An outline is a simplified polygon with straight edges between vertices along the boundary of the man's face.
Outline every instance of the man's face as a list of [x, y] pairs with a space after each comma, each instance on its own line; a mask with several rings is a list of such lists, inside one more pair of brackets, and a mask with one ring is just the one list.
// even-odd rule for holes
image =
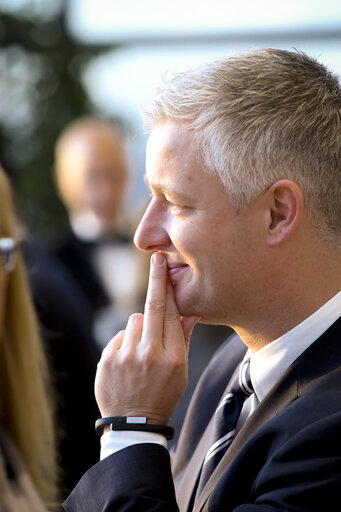
[[175, 298], [181, 314], [186, 316], [192, 314], [200, 316], [203, 322], [212, 323], [234, 324], [243, 312], [255, 269], [256, 249], [255, 240], [259, 215], [253, 215], [252, 207], [241, 213], [237, 213], [230, 203], [228, 195], [219, 177], [207, 173], [199, 159], [198, 150], [192, 135], [179, 124], [168, 122], [154, 128], [147, 143], [146, 180], [152, 194], [151, 201], [135, 234], [135, 245], [142, 250], [152, 251], [159, 250], [166, 255], [170, 278], [174, 285]]
[[123, 151], [119, 143], [111, 136], [93, 132], [81, 132], [70, 139], [59, 156], [57, 179], [60, 193], [69, 210], [73, 212], [85, 210], [91, 210], [104, 225], [110, 226], [116, 221], [121, 209], [127, 181], [127, 168]]

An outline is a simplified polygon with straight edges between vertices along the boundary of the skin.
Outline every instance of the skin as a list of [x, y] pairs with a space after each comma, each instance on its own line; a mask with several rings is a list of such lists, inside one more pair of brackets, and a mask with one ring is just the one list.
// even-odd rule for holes
[[114, 134], [93, 125], [92, 127], [82, 127], [76, 132], [66, 137], [58, 151], [55, 177], [60, 195], [69, 212], [75, 212], [89, 209], [95, 214], [101, 223], [104, 231], [112, 229], [120, 212], [127, 182], [128, 174], [127, 166], [121, 142]]
[[338, 251], [326, 245], [314, 231], [304, 207], [303, 194], [297, 185], [289, 180], [280, 180], [265, 190], [242, 212], [235, 211], [219, 178], [207, 172], [197, 157], [198, 149], [190, 133], [181, 125], [171, 122], [154, 127], [147, 145], [146, 180], [151, 190], [152, 198], [135, 235], [135, 243], [139, 249], [157, 253], [152, 257], [148, 291], [144, 315], [139, 314], [130, 316], [126, 329], [115, 336], [104, 350], [97, 371], [95, 387], [97, 401], [103, 416], [128, 415], [147, 416], [150, 422], [163, 424], [167, 423], [187, 385], [188, 357], [188, 344], [192, 329], [197, 321], [226, 324], [234, 328], [251, 350], [255, 351], [285, 333], [310, 315], [341, 289], [341, 257]]
[[207, 173], [197, 159], [197, 148], [188, 132], [174, 124], [169, 123], [155, 128], [148, 141], [146, 167], [146, 180], [152, 192], [152, 198], [135, 235], [135, 243], [138, 248], [145, 251], [160, 250], [166, 255], [170, 278], [174, 285], [175, 299], [182, 315], [196, 314], [200, 316], [202, 322], [221, 324], [231, 323], [233, 316], [237, 319], [240, 315], [241, 296], [246, 296], [244, 288], [249, 285], [249, 275], [255, 275], [258, 262], [255, 257], [244, 257], [250, 255], [251, 247], [262, 254], [262, 240], [257, 240], [259, 218], [254, 215], [254, 209], [239, 215], [231, 205], [227, 193], [218, 177]]
[[96, 372], [95, 393], [103, 416], [109, 416], [114, 411], [116, 416], [133, 415], [147, 416], [150, 423], [166, 424], [187, 385], [189, 339], [193, 328], [198, 318], [193, 316], [181, 319], [174, 299], [173, 288], [167, 279], [167, 266], [165, 256], [157, 252], [151, 259], [150, 277], [144, 314], [131, 314], [125, 331], [121, 331], [112, 339], [104, 350]]

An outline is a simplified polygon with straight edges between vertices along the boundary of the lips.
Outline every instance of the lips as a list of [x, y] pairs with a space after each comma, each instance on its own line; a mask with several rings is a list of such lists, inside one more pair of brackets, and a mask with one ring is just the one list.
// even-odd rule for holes
[[179, 263], [173, 262], [172, 263], [168, 263], [168, 273], [171, 278], [172, 278], [181, 271], [188, 267], [188, 265], [183, 263]]

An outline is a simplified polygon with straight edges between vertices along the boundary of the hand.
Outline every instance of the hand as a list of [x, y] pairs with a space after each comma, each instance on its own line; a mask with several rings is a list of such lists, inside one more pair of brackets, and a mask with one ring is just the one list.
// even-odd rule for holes
[[180, 318], [174, 296], [173, 286], [168, 279], [166, 259], [162, 253], [154, 253], [151, 259], [150, 275], [144, 315], [134, 314], [130, 316], [126, 329], [120, 332], [112, 339], [104, 350], [97, 369], [95, 384], [95, 395], [102, 416], [146, 416], [151, 423], [166, 425], [187, 385], [189, 340], [194, 326], [200, 319], [195, 316]]

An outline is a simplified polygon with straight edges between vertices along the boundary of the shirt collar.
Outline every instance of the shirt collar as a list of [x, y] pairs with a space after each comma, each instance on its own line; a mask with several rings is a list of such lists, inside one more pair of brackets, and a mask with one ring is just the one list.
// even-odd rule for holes
[[294, 361], [316, 340], [340, 317], [341, 309], [341, 290], [331, 299], [309, 317], [282, 336], [263, 347], [253, 354], [249, 350], [245, 356], [246, 358], [251, 356], [250, 367], [251, 380], [258, 400], [261, 401]]

